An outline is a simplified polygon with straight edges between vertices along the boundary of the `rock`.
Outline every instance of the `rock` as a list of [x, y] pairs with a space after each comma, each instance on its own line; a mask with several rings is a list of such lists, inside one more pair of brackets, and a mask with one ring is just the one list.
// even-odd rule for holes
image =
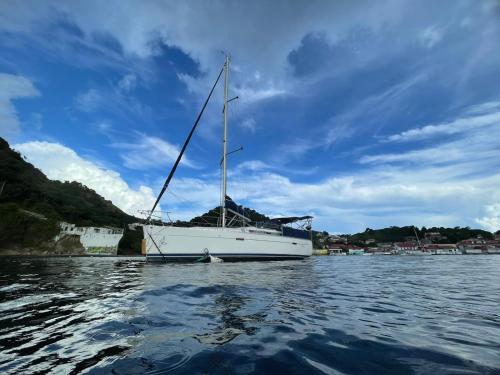
[[85, 254], [85, 249], [81, 243], [79, 235], [65, 235], [57, 241], [54, 245], [55, 253], [61, 255], [81, 255]]

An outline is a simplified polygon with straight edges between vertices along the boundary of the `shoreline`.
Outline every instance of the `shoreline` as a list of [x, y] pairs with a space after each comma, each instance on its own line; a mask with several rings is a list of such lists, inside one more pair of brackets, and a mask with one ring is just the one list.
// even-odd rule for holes
[[109, 255], [105, 254], [101, 255], [79, 254], [0, 254], [0, 258], [6, 258], [10, 257], [14, 258], [21, 258], [19, 257], [26, 258], [143, 258], [147, 258], [143, 255]]

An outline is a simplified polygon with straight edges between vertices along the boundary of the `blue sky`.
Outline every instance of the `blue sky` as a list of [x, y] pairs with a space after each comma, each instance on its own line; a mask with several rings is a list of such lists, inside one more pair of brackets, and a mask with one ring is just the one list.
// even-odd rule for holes
[[[395, 225], [466, 226], [500, 230], [500, 48], [500, 7], [497, 1], [312, 1], [241, 2], [216, 0], [212, 2], [124, 1], [23, 1], [0, 4], [0, 134], [52, 179], [81, 181], [132, 215], [150, 208], [224, 60], [223, 51], [228, 51], [232, 58], [230, 93], [241, 98], [231, 103], [229, 118], [230, 150], [243, 145], [244, 150], [229, 157], [229, 194], [238, 202], [272, 216], [310, 214], [316, 217], [315, 228], [340, 233]], [[218, 205], [222, 125], [222, 86], [218, 87], [169, 192], [161, 201], [161, 209], [183, 220]]]

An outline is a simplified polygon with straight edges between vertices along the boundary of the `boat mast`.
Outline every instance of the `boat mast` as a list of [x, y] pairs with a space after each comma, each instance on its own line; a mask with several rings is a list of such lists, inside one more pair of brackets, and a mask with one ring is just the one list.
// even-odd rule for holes
[[420, 249], [422, 249], [421, 243], [420, 242], [419, 237], [416, 230], [415, 226], [412, 226], [417, 240], [419, 250]]
[[221, 222], [223, 229], [226, 225], [226, 206], [227, 184], [227, 128], [228, 106], [228, 90], [229, 68], [230, 60], [227, 54], [224, 66], [224, 109], [223, 113], [224, 117], [223, 143], [223, 170], [222, 193], [222, 218]]

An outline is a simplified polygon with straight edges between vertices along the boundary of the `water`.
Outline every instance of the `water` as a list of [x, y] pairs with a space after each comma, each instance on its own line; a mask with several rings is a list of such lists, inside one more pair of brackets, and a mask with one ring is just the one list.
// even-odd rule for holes
[[417, 374], [459, 374], [500, 373], [500, 256], [437, 256], [431, 257], [314, 257], [305, 261], [172, 265], [146, 264], [136, 259], [104, 258], [0, 259], [0, 374], [34, 373], [147, 374], [176, 373], [250, 373]]

